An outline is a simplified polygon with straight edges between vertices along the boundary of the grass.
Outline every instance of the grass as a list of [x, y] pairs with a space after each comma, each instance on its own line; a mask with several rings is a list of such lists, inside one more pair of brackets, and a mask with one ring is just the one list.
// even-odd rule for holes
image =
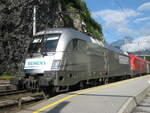
[[1, 75], [0, 78], [0, 80], [8, 80], [14, 78], [16, 76], [10, 75]]

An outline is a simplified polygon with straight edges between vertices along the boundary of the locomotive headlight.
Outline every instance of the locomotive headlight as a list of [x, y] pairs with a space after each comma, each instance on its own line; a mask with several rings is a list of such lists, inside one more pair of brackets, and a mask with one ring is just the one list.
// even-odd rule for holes
[[54, 60], [52, 65], [52, 69], [59, 69], [61, 64], [61, 60]]

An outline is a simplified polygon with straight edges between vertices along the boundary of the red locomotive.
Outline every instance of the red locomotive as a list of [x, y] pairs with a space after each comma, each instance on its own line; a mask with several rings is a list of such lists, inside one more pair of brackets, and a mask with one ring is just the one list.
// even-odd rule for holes
[[129, 54], [130, 60], [130, 66], [131, 70], [133, 73], [133, 75], [142, 74], [148, 73], [147, 72], [147, 61], [135, 55], [131, 54]]

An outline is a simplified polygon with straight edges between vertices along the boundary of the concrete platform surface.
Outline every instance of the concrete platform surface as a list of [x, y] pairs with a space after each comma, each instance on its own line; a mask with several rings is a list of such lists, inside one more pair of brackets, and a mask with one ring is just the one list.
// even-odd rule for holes
[[144, 97], [150, 85], [149, 80], [150, 82], [150, 74], [146, 76], [140, 77], [115, 83], [110, 84], [96, 87], [69, 93], [59, 95], [50, 99], [46, 101], [29, 108], [21, 110], [19, 113], [67, 113], [130, 113], [133, 108], [135, 108], [137, 103], [139, 103]]

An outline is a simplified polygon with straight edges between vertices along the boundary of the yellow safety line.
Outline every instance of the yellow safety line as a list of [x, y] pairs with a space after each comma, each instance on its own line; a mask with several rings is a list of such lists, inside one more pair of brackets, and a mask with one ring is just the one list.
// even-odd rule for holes
[[60, 103], [73, 97], [77, 95], [70, 95], [62, 99], [48, 105], [32, 113], [37, 113], [45, 110], [46, 109], [47, 109], [55, 105]]
[[[80, 94], [81, 94], [85, 93], [99, 90], [113, 86], [114, 86], [124, 83], [131, 81], [133, 81], [144, 77], [146, 76], [142, 76], [140, 77], [134, 78], [127, 80], [121, 81], [114, 83], [104, 85], [92, 88], [88, 89], [83, 89], [85, 90], [78, 91], [73, 94], [70, 94], [69, 96], [62, 98], [62, 99], [52, 103], [39, 109], [38, 110], [33, 112], [34, 113], [38, 113], [47, 109], [62, 102], [74, 97]], [[150, 76], [149, 74], [148, 76]]]

